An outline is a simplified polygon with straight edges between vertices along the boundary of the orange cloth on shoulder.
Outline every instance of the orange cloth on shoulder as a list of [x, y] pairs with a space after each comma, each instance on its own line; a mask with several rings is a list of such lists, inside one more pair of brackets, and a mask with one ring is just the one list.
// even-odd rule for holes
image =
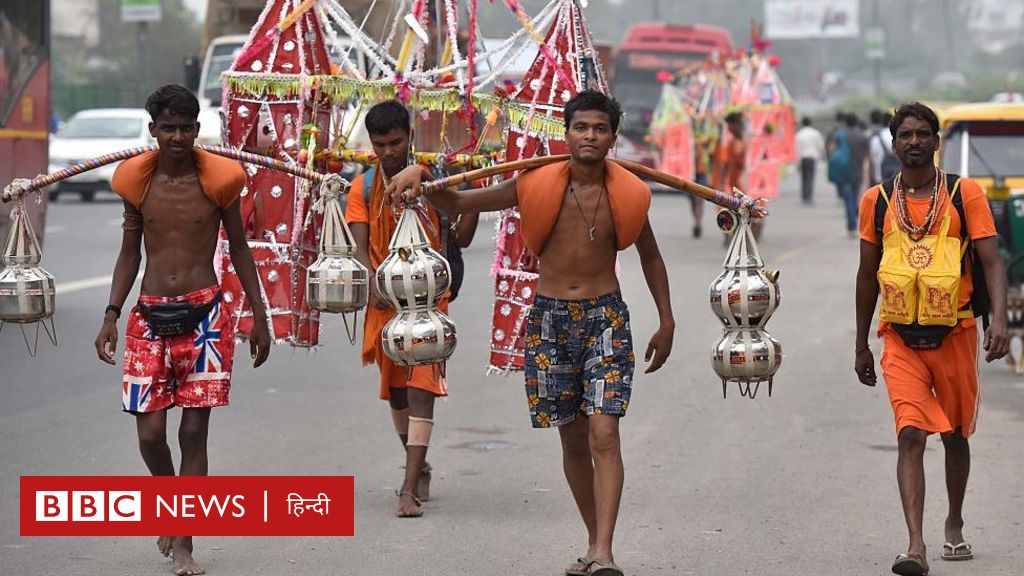
[[[518, 178], [516, 184], [518, 206], [521, 214], [521, 229], [525, 245], [539, 256], [557, 221], [564, 195], [569, 184], [569, 161], [562, 161], [524, 172]], [[644, 182], [626, 169], [611, 161], [605, 160], [606, 187], [616, 234], [617, 250], [624, 250], [637, 241], [646, 221], [651, 199], [650, 189]]]
[[[226, 209], [238, 199], [246, 181], [246, 172], [237, 161], [199, 149], [194, 149], [193, 154], [201, 188], [206, 196], [221, 209]], [[149, 191], [152, 178], [155, 173], [160, 150], [154, 150], [121, 162], [115, 171], [111, 184], [113, 191], [136, 208], [140, 209]]]

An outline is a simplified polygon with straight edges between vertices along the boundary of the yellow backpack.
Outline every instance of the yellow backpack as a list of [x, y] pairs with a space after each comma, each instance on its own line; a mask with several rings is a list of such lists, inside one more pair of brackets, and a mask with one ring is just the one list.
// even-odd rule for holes
[[[916, 242], [898, 225], [895, 210], [890, 210], [891, 229], [882, 237], [882, 260], [877, 273], [881, 300], [880, 319], [898, 325], [918, 324], [924, 326], [955, 326], [959, 319], [973, 316], [971, 309], [959, 310], [959, 284], [962, 270], [961, 263], [967, 244], [961, 242], [960, 238], [948, 236], [953, 200], [959, 189], [959, 179], [956, 180], [937, 235], [928, 235]], [[888, 205], [890, 200], [885, 188], [880, 185], [880, 195]]]

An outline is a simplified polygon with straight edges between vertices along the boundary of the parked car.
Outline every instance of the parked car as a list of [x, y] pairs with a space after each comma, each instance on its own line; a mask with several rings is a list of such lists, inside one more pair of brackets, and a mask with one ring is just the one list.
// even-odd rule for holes
[[1004, 92], [999, 92], [993, 95], [989, 101], [992, 103], [1024, 103], [1024, 93], [1013, 91], [1008, 91]]
[[[150, 136], [148, 128], [150, 117], [146, 111], [141, 109], [95, 109], [78, 112], [71, 117], [49, 142], [49, 171], [54, 172], [84, 160], [129, 148], [149, 145], [155, 143], [155, 139]], [[55, 200], [64, 193], [78, 193], [85, 202], [93, 201], [97, 191], [110, 190], [110, 184], [117, 162], [85, 172], [62, 181], [50, 188], [50, 199]]]

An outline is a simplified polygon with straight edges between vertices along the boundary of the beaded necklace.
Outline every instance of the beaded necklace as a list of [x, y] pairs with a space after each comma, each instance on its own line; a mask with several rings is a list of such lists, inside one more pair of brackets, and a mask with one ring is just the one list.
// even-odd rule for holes
[[896, 214], [900, 225], [914, 242], [920, 241], [932, 228], [937, 220], [945, 201], [945, 195], [941, 192], [945, 191], [945, 180], [944, 173], [936, 167], [928, 211], [921, 225], [915, 226], [910, 215], [907, 198], [907, 193], [902, 181], [901, 175], [897, 175], [894, 185], [894, 197], [896, 208]]

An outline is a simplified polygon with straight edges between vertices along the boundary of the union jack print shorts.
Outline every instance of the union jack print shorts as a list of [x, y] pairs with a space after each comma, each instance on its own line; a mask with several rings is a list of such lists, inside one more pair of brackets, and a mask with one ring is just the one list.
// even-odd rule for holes
[[591, 299], [579, 300], [563, 300], [538, 295], [530, 311], [525, 331], [525, 378], [527, 398], [533, 427], [540, 428], [569, 424], [581, 413], [588, 415], [601, 414], [624, 416], [629, 402], [635, 362], [629, 324], [629, 312], [618, 291]]
[[[192, 333], [169, 337], [158, 337], [152, 333], [138, 306], [133, 307], [127, 321], [125, 340], [125, 354], [122, 397], [122, 410], [134, 414], [155, 412], [174, 406], [186, 408], [201, 408], [228, 405], [234, 344], [234, 325], [223, 303], [219, 300]], [[213, 286], [175, 297], [140, 296], [139, 304], [183, 302], [199, 305], [208, 303], [216, 298], [220, 290], [219, 286]]]

